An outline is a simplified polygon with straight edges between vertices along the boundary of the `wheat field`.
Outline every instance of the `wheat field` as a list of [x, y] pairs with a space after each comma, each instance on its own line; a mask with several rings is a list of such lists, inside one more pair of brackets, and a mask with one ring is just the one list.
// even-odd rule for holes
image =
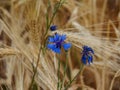
[[[89, 65], [85, 65], [82, 71], [74, 82], [70, 86], [67, 90], [120, 90], [120, 0], [65, 0], [65, 2], [58, 10], [52, 23], [53, 24], [57, 25], [58, 29], [56, 31], [57, 33], [66, 34], [67, 36], [67, 42], [71, 42], [72, 46], [68, 53], [68, 63], [67, 74], [65, 78], [65, 83], [67, 83], [71, 77], [72, 79], [76, 75], [79, 70], [80, 65], [81, 61], [81, 56], [82, 46], [85, 45], [92, 47], [95, 53], [93, 60], [93, 63]], [[37, 89], [32, 90], [57, 90], [57, 66], [58, 68], [57, 62], [58, 62], [57, 58], [60, 58], [62, 64], [60, 69], [61, 79], [63, 75], [63, 66], [65, 63], [65, 52], [59, 55], [57, 55], [53, 52], [49, 50], [46, 50], [45, 54], [39, 52], [39, 47], [42, 43], [43, 37], [44, 32], [45, 34], [46, 26], [46, 13], [48, 13], [50, 18], [52, 14], [55, 3], [59, 2], [61, 0], [50, 0], [50, 6], [47, 11], [48, 0], [0, 0], [0, 90], [28, 90], [33, 76], [33, 67], [36, 66], [37, 60], [39, 56], [40, 59], [38, 64], [37, 73], [35, 77], [35, 81]], [[49, 35], [51, 35], [55, 32], [49, 32]]]

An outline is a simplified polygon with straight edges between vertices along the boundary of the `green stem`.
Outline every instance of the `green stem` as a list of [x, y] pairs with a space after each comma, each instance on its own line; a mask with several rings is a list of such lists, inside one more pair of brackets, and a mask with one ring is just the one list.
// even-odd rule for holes
[[59, 90], [60, 82], [60, 60], [58, 58], [58, 71], [57, 69], [58, 79], [57, 90]]
[[[63, 3], [62, 4], [62, 0], [60, 0], [58, 6], [56, 7], [54, 12], [50, 20], [50, 22], [47, 22], [47, 26], [46, 30], [45, 35], [46, 36], [51, 25], [51, 23], [52, 23], [55, 16], [59, 8]], [[47, 16], [47, 18], [48, 18], [48, 17]], [[48, 23], [49, 23], [49, 24], [48, 25]]]
[[50, 6], [50, 0], [48, 0], [48, 3], [46, 16], [46, 28], [47, 26], [46, 30], [48, 28], [49, 24], [49, 18], [48, 14]]
[[65, 75], [67, 74], [65, 74], [67, 69], [68, 59], [68, 52], [66, 52], [66, 63], [64, 67], [64, 70], [63, 79], [60, 89], [61, 90], [63, 85], [64, 85], [65, 79]]
[[38, 57], [37, 62], [37, 64], [35, 68], [34, 67], [34, 72], [31, 83], [29, 89], [30, 90], [32, 89], [32, 86], [34, 82], [35, 76], [37, 72], [38, 64], [39, 66], [40, 56], [41, 51], [42, 49], [42, 45], [39, 49]]
[[82, 64], [80, 67], [80, 69], [78, 73], [76, 75], [67, 85], [64, 90], [67, 90], [72, 83], [78, 76], [81, 72], [83, 68], [84, 65]]

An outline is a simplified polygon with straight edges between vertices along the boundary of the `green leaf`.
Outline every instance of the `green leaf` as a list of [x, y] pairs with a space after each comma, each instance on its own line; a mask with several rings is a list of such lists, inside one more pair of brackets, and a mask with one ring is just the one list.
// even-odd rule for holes
[[32, 87], [32, 90], [38, 90], [38, 86], [35, 82]]

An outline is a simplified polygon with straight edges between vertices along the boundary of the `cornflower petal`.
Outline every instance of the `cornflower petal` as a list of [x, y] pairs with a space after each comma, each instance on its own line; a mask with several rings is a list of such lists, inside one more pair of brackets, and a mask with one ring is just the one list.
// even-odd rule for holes
[[92, 48], [88, 47], [87, 51], [90, 51], [93, 55], [94, 53], [94, 52]]
[[65, 43], [64, 39], [65, 40], [66, 39], [66, 35], [61, 35], [57, 33], [54, 34], [54, 35], [48, 38], [48, 43], [47, 48], [50, 49], [56, 53], [59, 53], [60, 55], [62, 46], [64, 49], [64, 50], [68, 50], [71, 46], [71, 43]]
[[64, 49], [67, 50], [71, 47], [71, 43], [64, 43], [63, 46]]
[[56, 47], [56, 45], [54, 44], [49, 44], [48, 43], [47, 48], [50, 49], [54, 50]]
[[93, 60], [92, 56], [88, 56], [88, 62], [89, 64], [92, 63], [92, 58]]
[[60, 35], [56, 33], [55, 32], [54, 38], [54, 42], [59, 41], [59, 39]]
[[54, 42], [54, 38], [52, 36], [48, 38], [49, 43], [50, 42]]
[[60, 54], [61, 51], [60, 48], [54, 48], [53, 51], [59, 54]]
[[53, 31], [54, 31], [58, 28], [57, 27], [56, 25], [52, 25], [51, 27], [50, 25], [50, 30]]
[[88, 63], [89, 64], [93, 62], [93, 56], [94, 52], [92, 48], [87, 46], [83, 46], [82, 57], [81, 59], [84, 64], [86, 64], [86, 59]]
[[67, 40], [66, 39], [66, 35], [62, 35], [61, 37], [61, 41]]
[[84, 64], [86, 64], [86, 59], [87, 59], [86, 55], [82, 55], [82, 58], [81, 59]]

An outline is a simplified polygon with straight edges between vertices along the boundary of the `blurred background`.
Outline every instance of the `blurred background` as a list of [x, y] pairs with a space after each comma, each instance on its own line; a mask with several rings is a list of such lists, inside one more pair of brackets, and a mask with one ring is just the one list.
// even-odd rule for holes
[[[66, 81], [73, 77], [78, 71], [80, 66], [81, 60], [80, 61], [81, 56], [82, 46], [85, 45], [92, 47], [95, 52], [94, 60], [93, 64], [85, 66], [82, 72], [75, 82], [74, 81], [69, 90], [120, 90], [120, 0], [66, 0], [66, 3], [59, 9], [53, 22], [54, 25], [55, 23], [58, 27], [58, 32], [62, 33], [66, 33], [68, 36], [68, 41], [72, 43], [72, 48], [69, 53], [68, 74], [66, 77]], [[32, 70], [30, 64], [32, 57], [30, 52], [34, 51], [33, 56], [37, 54], [37, 47], [40, 41], [39, 36], [41, 36], [45, 29], [45, 15], [47, 7], [48, 1], [46, 0], [0, 0], [0, 90], [28, 90], [32, 74]], [[41, 73], [36, 77], [36, 83], [38, 84], [39, 90], [54, 90], [55, 88], [56, 82], [53, 78], [45, 76], [47, 71], [43, 71], [44, 74], [42, 78]], [[52, 59], [54, 57], [53, 53], [50, 57], [49, 50], [46, 58], [51, 59], [51, 62], [44, 59], [47, 62], [52, 66], [54, 62]], [[49, 12], [49, 18], [50, 16], [55, 3], [60, 0], [50, 0], [51, 6]], [[61, 62], [65, 63], [65, 56], [61, 54]], [[55, 67], [50, 67], [53, 72]], [[61, 74], [63, 70], [61, 67]], [[49, 83], [53, 80], [52, 84]], [[45, 68], [44, 66], [43, 64], [43, 68]], [[41, 65], [39, 68], [41, 69]]]

